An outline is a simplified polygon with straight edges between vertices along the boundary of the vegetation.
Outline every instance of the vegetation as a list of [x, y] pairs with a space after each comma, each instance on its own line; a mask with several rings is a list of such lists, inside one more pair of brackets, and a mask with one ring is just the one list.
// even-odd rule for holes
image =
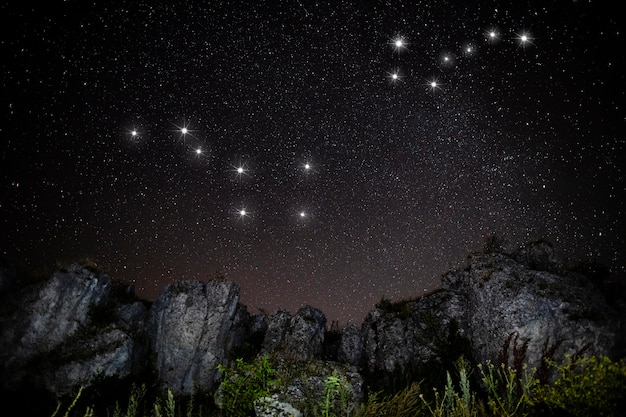
[[[363, 404], [353, 410], [346, 406], [347, 391], [351, 386], [337, 374], [325, 377], [321, 403], [303, 413], [305, 417], [461, 417], [566, 416], [619, 416], [626, 405], [626, 360], [614, 361], [606, 357], [569, 357], [560, 365], [548, 358], [549, 365], [556, 371], [558, 378], [550, 383], [541, 383], [533, 370], [523, 367], [521, 373], [512, 366], [488, 362], [474, 366], [462, 357], [457, 360], [455, 372], [446, 372], [444, 386], [429, 388], [414, 382], [395, 394], [384, 396], [379, 392], [371, 393]], [[225, 376], [221, 386], [222, 410], [204, 407], [192, 397], [187, 399], [177, 398], [168, 390], [164, 396], [151, 398], [146, 392], [146, 386], [133, 385], [125, 401], [117, 402], [104, 410], [82, 401], [85, 391], [81, 388], [74, 397], [61, 402], [47, 415], [56, 417], [85, 416], [140, 417], [216, 417], [253, 415], [254, 400], [275, 393], [280, 385], [267, 355], [249, 363], [237, 361], [230, 367], [220, 367]]]
[[220, 386], [220, 397], [221, 407], [226, 417], [244, 417], [250, 414], [253, 410], [255, 400], [263, 397], [270, 396], [272, 391], [276, 389], [280, 385], [280, 381], [275, 378], [276, 370], [271, 366], [268, 355], [265, 355], [260, 358], [250, 363], [246, 363], [241, 359], [237, 359], [232, 367], [218, 366], [219, 371], [223, 373], [224, 378]]

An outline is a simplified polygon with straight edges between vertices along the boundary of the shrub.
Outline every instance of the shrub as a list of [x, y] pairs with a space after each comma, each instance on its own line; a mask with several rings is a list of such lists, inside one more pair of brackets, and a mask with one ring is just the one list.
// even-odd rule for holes
[[596, 356], [575, 358], [568, 356], [563, 364], [559, 365], [550, 360], [549, 365], [557, 370], [559, 377], [554, 383], [541, 385], [536, 388], [529, 402], [539, 415], [560, 415], [564, 413], [574, 416], [619, 416], [626, 407], [626, 361], [622, 360], [615, 362], [605, 356], [595, 357]]
[[221, 399], [221, 405], [225, 416], [230, 417], [244, 417], [251, 413], [254, 409], [254, 402], [256, 399], [270, 395], [270, 391], [278, 387], [279, 382], [275, 377], [276, 372], [270, 364], [268, 355], [265, 355], [251, 363], [247, 363], [242, 359], [237, 359], [231, 367], [226, 367], [222, 365], [218, 366], [219, 371], [223, 373], [224, 379], [220, 385]]

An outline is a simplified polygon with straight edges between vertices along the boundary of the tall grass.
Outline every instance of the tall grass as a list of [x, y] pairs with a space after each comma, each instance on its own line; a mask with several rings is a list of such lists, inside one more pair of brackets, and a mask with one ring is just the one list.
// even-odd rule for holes
[[[475, 367], [463, 360], [456, 361], [456, 373], [446, 372], [445, 384], [441, 387], [428, 387], [423, 391], [420, 383], [414, 383], [394, 394], [383, 397], [381, 392], [371, 393], [363, 404], [355, 409], [336, 408], [335, 400], [340, 397], [341, 382], [335, 375], [326, 379], [323, 404], [313, 410], [308, 410], [304, 417], [444, 417], [467, 417], [562, 416], [599, 416], [614, 417], [621, 416], [626, 407], [626, 360], [612, 361], [609, 357], [568, 357], [564, 363], [548, 362], [559, 377], [549, 385], [540, 383], [533, 370], [525, 368], [520, 372], [511, 367], [503, 365], [497, 366], [488, 361]], [[59, 401], [51, 417], [94, 417], [98, 416], [129, 417], [217, 417], [232, 415], [232, 410], [221, 411], [202, 407], [202, 401], [196, 401], [193, 396], [187, 400], [177, 399], [170, 390], [150, 403], [145, 386], [132, 386], [124, 408], [117, 401], [111, 409], [98, 410], [86, 405], [81, 412], [81, 387], [66, 407]], [[268, 382], [273, 381], [274, 376], [270, 371], [267, 375]]]

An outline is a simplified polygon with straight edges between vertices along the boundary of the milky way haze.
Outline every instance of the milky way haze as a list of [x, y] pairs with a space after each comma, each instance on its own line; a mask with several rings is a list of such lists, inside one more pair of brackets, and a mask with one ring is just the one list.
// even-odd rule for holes
[[479, 1], [310, 2], [303, 0], [248, 2], [171, 2], [167, 5], [119, 0], [46, 2], [46, 6], [0, 5], [3, 27], [1, 89], [2, 120], [1, 256], [31, 270], [61, 262], [86, 259], [115, 278], [134, 284], [139, 295], [152, 300], [166, 284], [183, 279], [207, 280], [219, 272], [242, 286], [242, 300], [252, 312], [285, 308], [293, 312], [306, 303], [322, 309], [330, 320], [359, 322], [379, 299], [415, 297], [438, 287], [442, 272], [462, 265], [468, 252], [482, 248], [486, 235], [502, 235], [511, 249], [538, 238], [548, 238], [563, 256], [604, 262], [616, 276], [625, 275], [625, 47], [621, 13], [602, 2], [572, 1], [497, 2]]

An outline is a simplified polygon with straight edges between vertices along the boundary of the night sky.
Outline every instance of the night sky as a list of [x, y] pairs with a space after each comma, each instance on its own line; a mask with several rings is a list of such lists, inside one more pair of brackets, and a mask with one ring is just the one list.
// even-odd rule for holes
[[242, 286], [242, 301], [251, 312], [284, 308], [293, 312], [306, 303], [324, 310], [329, 320], [358, 323], [382, 296], [394, 300], [421, 295], [438, 287], [442, 273], [464, 265], [467, 253], [481, 249], [487, 235], [502, 236], [509, 250], [541, 237], [551, 241], [561, 256], [603, 262], [617, 277], [626, 274], [625, 101], [626, 70], [622, 12], [602, 1], [431, 1], [349, 2], [292, 0], [243, 2], [61, 1], [55, 0], [36, 7], [20, 1], [0, 4], [1, 40], [0, 257], [30, 269], [85, 259], [117, 279], [134, 284], [137, 294], [151, 300], [169, 283], [184, 279], [208, 280], [219, 272]]

